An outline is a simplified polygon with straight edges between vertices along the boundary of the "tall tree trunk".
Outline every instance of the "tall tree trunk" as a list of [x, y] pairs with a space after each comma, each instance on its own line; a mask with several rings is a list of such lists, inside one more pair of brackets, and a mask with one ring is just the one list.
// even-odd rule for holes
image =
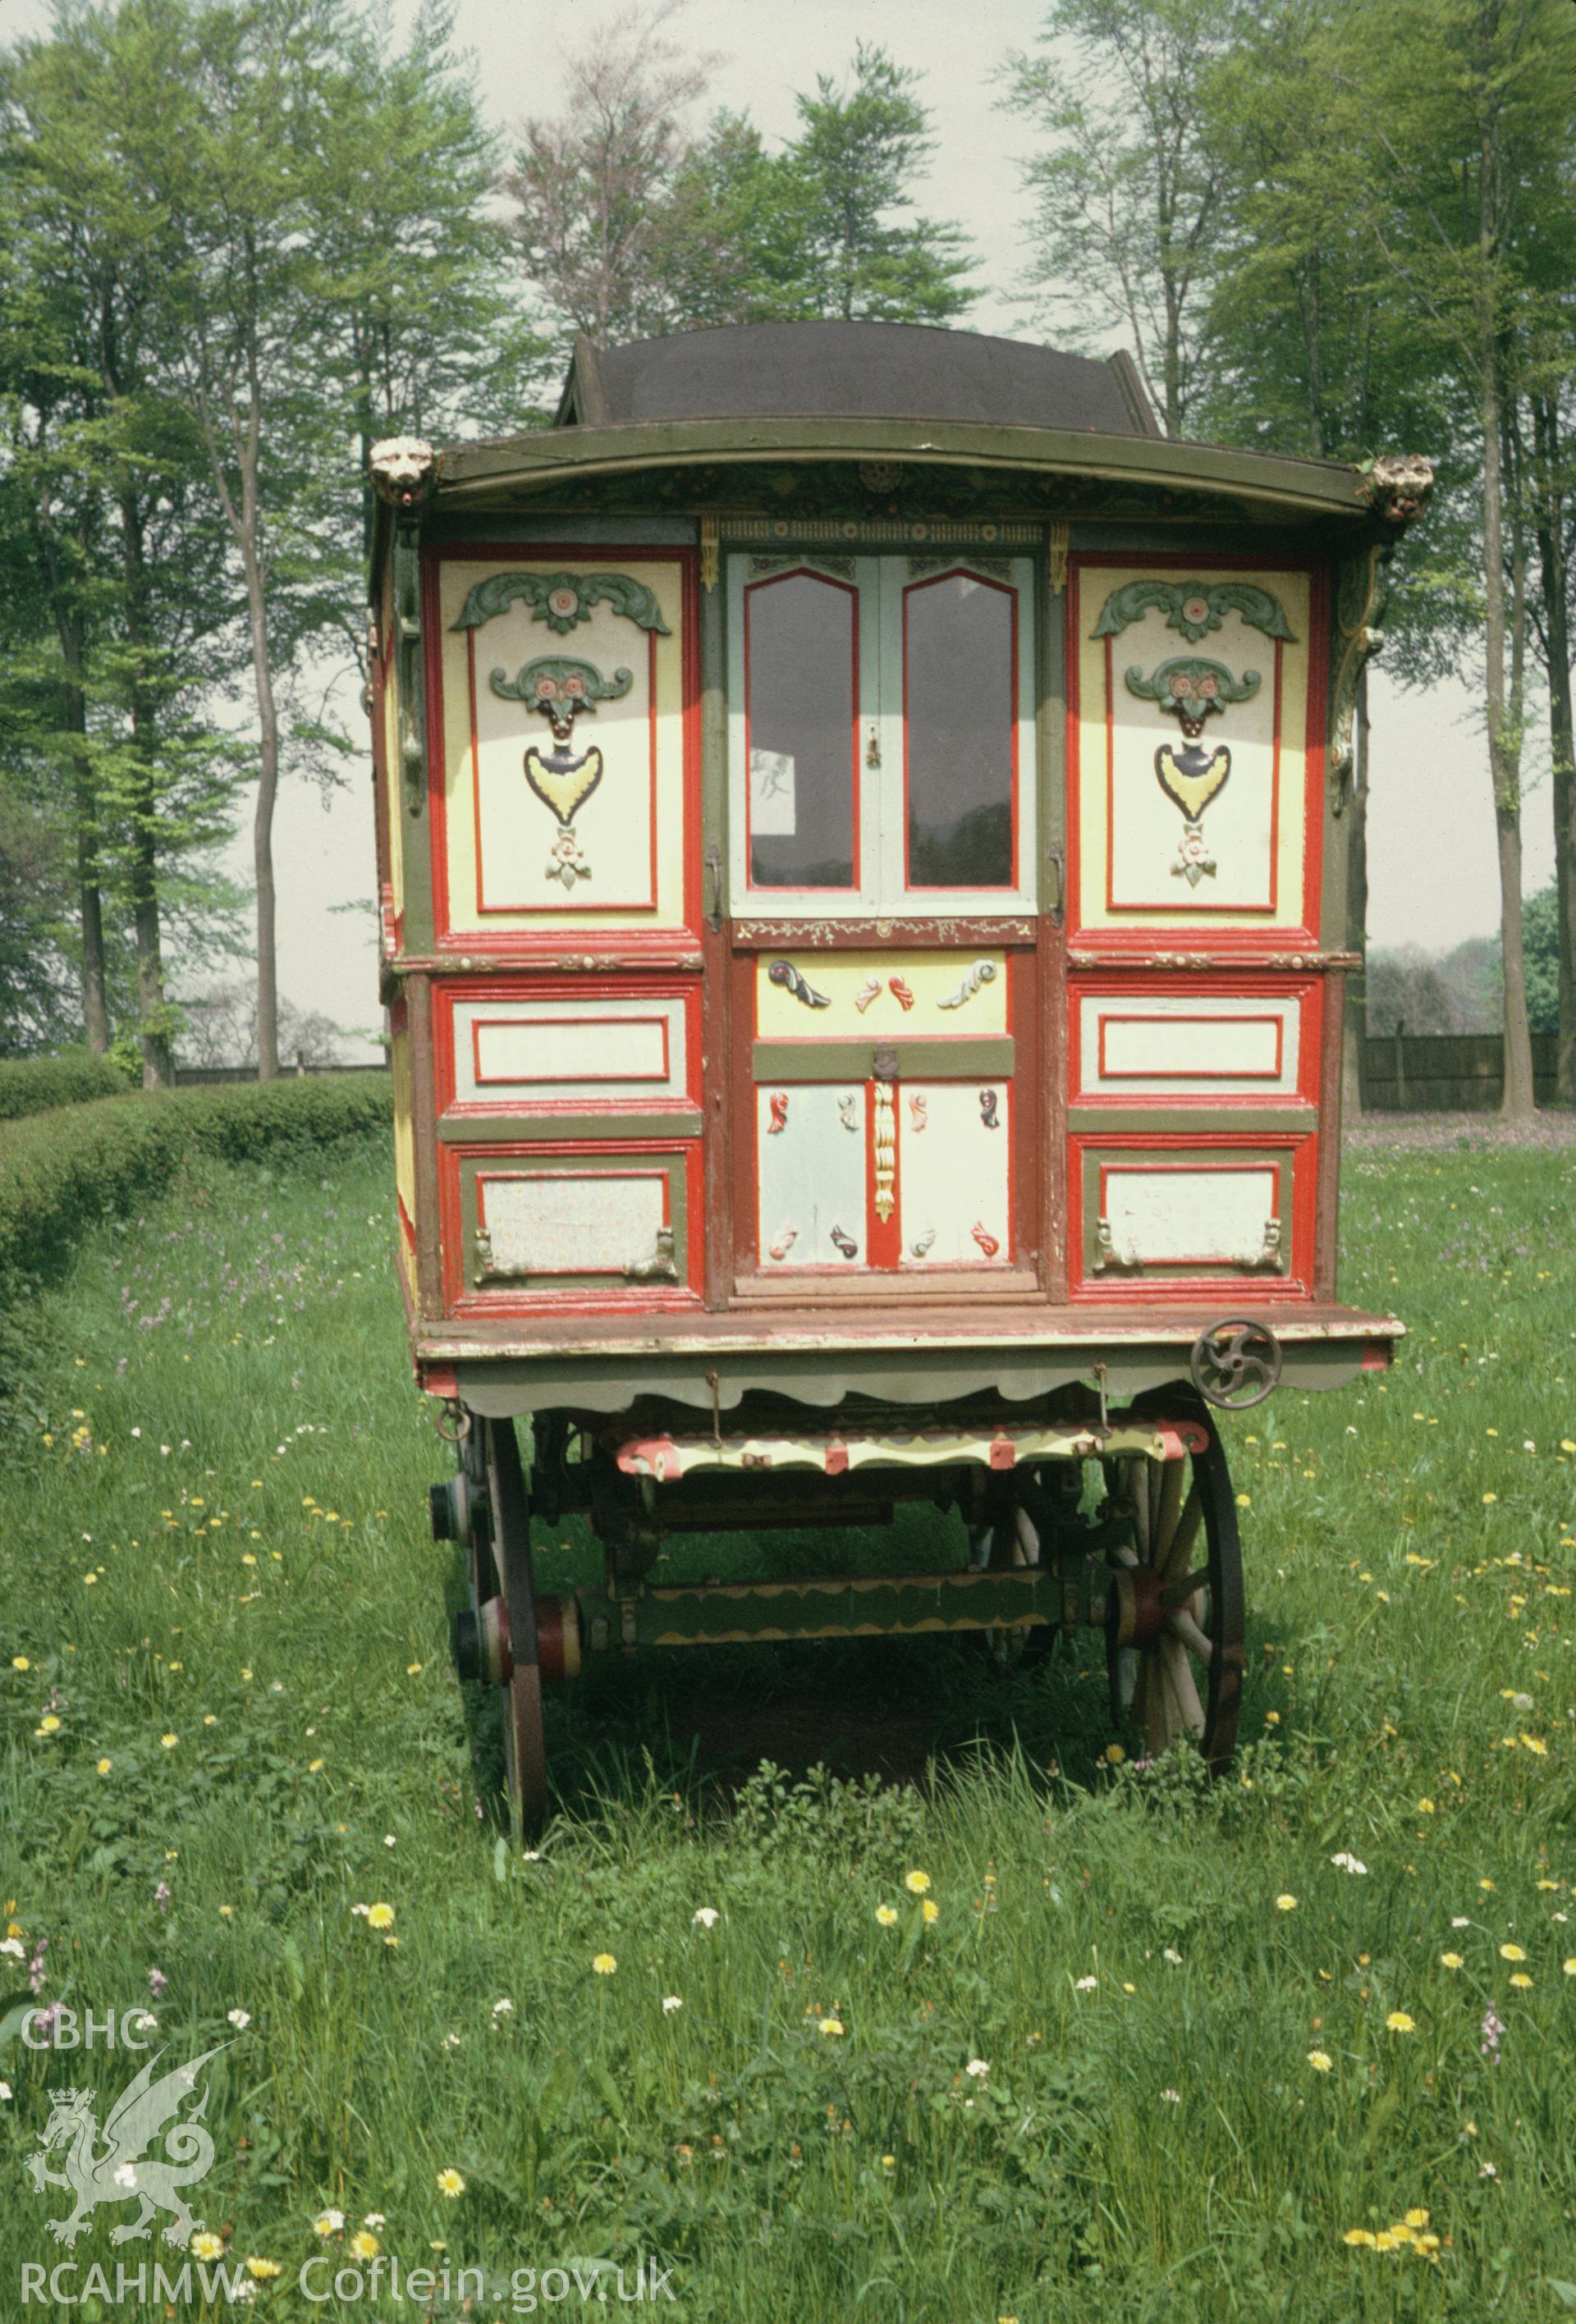
[[1523, 935], [1519, 761], [1520, 734], [1506, 694], [1507, 626], [1506, 595], [1501, 410], [1497, 352], [1491, 347], [1485, 352], [1481, 413], [1484, 455], [1484, 514], [1486, 697], [1488, 752], [1493, 789], [1499, 878], [1503, 966], [1504, 1067], [1503, 1112], [1507, 1119], [1530, 1120], [1535, 1111]]
[[1367, 670], [1365, 667], [1358, 691], [1352, 783], [1346, 810], [1348, 858], [1346, 948], [1362, 954], [1364, 964], [1347, 977], [1342, 1039], [1342, 1114], [1348, 1122], [1359, 1119], [1364, 1111], [1363, 1058], [1367, 1030], [1366, 952], [1368, 882], [1367, 844], [1369, 732]]
[[243, 553], [260, 732], [259, 783], [254, 822], [254, 859], [256, 902], [258, 1074], [262, 1082], [279, 1076], [275, 884], [272, 844], [272, 827], [279, 780], [279, 725], [273, 683], [267, 613], [258, 536], [255, 469], [248, 464], [243, 477]]
[[1573, 722], [1568, 563], [1565, 551], [1563, 497], [1559, 466], [1561, 453], [1557, 398], [1552, 394], [1534, 394], [1532, 406], [1537, 466], [1534, 518], [1548, 669], [1558, 935], [1558, 1018], [1555, 1096], [1561, 1105], [1576, 1105], [1576, 725]]
[[144, 1088], [173, 1087], [172, 1042], [167, 1021], [158, 891], [156, 746], [155, 724], [144, 678], [143, 659], [149, 648], [143, 515], [135, 486], [123, 480], [117, 494], [121, 516], [125, 631], [131, 662], [132, 752], [136, 770], [131, 798], [131, 881], [140, 1042]]
[[85, 1037], [88, 1049], [97, 1055], [107, 1054], [110, 1038], [107, 991], [98, 843], [97, 803], [86, 750], [73, 749], [73, 788], [81, 954], [80, 981]]

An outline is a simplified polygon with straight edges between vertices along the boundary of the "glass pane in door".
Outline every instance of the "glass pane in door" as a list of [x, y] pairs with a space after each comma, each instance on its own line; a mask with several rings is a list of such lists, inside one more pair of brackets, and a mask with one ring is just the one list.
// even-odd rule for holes
[[858, 777], [857, 710], [858, 600], [854, 589], [803, 571], [755, 585], [746, 591], [745, 628], [749, 884], [755, 888], [848, 889], [858, 887]]
[[904, 595], [904, 639], [906, 764], [907, 885], [932, 889], [1010, 888], [1015, 885], [1015, 796], [1016, 715], [1016, 593], [961, 572], [909, 586]]

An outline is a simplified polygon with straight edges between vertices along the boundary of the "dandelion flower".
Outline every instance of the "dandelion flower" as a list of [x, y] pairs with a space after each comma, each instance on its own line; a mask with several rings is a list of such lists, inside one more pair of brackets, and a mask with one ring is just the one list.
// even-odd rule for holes
[[930, 1876], [922, 1870], [913, 1869], [904, 1875], [904, 1886], [912, 1894], [922, 1896], [929, 1891], [932, 1886]]
[[719, 1917], [718, 1909], [709, 1906], [703, 1906], [697, 1909], [692, 1915], [692, 1924], [700, 1925], [708, 1930], [713, 1928]]
[[378, 2238], [373, 2234], [364, 2229], [359, 2231], [350, 2239], [348, 2248], [355, 2257], [364, 2260], [370, 2260], [378, 2256], [381, 2248]]
[[828, 2015], [819, 2019], [818, 2032], [824, 2036], [842, 2036], [845, 2029], [840, 2020], [834, 2016]]
[[446, 2197], [452, 2200], [460, 2197], [466, 2191], [466, 2182], [459, 2171], [449, 2166], [437, 2173], [436, 2183], [439, 2191]]
[[191, 2236], [190, 2247], [193, 2255], [199, 2259], [208, 2260], [218, 2259], [223, 2253], [223, 2245], [219, 2236], [209, 2231], [200, 2231]]
[[366, 1910], [366, 1917], [370, 1930], [385, 1932], [392, 1928], [395, 1917], [394, 1908], [385, 1902], [374, 1902]]
[[1372, 2231], [1357, 2227], [1346, 2231], [1342, 2239], [1345, 2244], [1354, 2247], [1373, 2248], [1377, 2240]]
[[1329, 2053], [1321, 2050], [1314, 2049], [1307, 2052], [1307, 2062], [1318, 2073], [1329, 2073], [1332, 2067], [1332, 2061]]
[[1449, 1950], [1440, 1956], [1441, 1964], [1452, 1970], [1458, 1970], [1464, 1965], [1462, 1957], [1459, 1952]]
[[1530, 1975], [1521, 1970], [1512, 1974], [1508, 1981], [1512, 1987], [1520, 1989], [1528, 1989], [1533, 1987], [1534, 1981]]
[[111, 1771], [112, 1762], [108, 1757], [101, 1757], [96, 1764], [96, 1772], [101, 1775], [107, 1775]]
[[617, 1965], [616, 1957], [608, 1951], [598, 1952], [594, 1958], [591, 1964], [594, 1973], [603, 1977], [615, 1973]]
[[178, 1735], [173, 1732], [165, 1732], [161, 1737], [161, 1743], [162, 1748], [169, 1749], [175, 1748], [179, 1740]]
[[26, 1655], [18, 1655], [12, 1656], [11, 1667], [19, 1672], [24, 1673], [32, 1667], [30, 1660]]
[[1564, 1960], [1562, 1964], [1562, 1969], [1564, 1974], [1571, 1977], [1576, 1977], [1576, 1955]]
[[1288, 1913], [1297, 1908], [1299, 1899], [1288, 1893], [1282, 1893], [1276, 1896], [1275, 1901], [1277, 1911]]
[[922, 1919], [926, 1925], [936, 1923], [940, 1916], [940, 1906], [933, 1899], [927, 1897], [922, 1902], [921, 1906]]
[[256, 2281], [263, 2282], [276, 2277], [283, 2273], [282, 2264], [271, 2259], [253, 2255], [247, 2257], [245, 2265], [249, 2274]]
[[1399, 2009], [1388, 2013], [1386, 2021], [1386, 2029], [1398, 2034], [1411, 2034], [1416, 2031], [1415, 2020], [1407, 2013]]
[[1118, 1743], [1112, 1743], [1106, 1748], [1105, 1757], [1108, 1764], [1113, 1766], [1118, 1766], [1126, 1762], [1126, 1755], [1124, 1747]]
[[1500, 1945], [1498, 1949], [1500, 1958], [1507, 1961], [1518, 1963], [1527, 1959], [1525, 1950], [1513, 1942], [1505, 1942]]
[[886, 1928], [895, 1924], [898, 1917], [896, 1909], [889, 1904], [882, 1904], [876, 1907], [875, 1916], [879, 1925]]

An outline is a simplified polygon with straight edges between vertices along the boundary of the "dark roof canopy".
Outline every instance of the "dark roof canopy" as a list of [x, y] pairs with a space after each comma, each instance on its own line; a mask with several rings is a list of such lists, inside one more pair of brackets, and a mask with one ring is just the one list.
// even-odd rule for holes
[[1130, 357], [1122, 353], [1101, 361], [1000, 337], [893, 323], [810, 321], [714, 327], [599, 349], [584, 336], [578, 342], [557, 417], [558, 427], [774, 416], [946, 420], [1154, 436], [1160, 432]]

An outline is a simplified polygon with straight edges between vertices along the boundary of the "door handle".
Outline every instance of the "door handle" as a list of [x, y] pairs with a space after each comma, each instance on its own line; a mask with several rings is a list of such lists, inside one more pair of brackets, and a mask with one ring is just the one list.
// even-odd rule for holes
[[876, 770], [881, 766], [881, 751], [877, 726], [873, 723], [869, 728], [865, 763], [867, 769]]
[[722, 926], [723, 877], [720, 848], [715, 843], [706, 851], [705, 862], [711, 878], [711, 898], [710, 926], [712, 934], [720, 934]]
[[1054, 876], [1054, 884], [1050, 909], [1050, 916], [1054, 926], [1060, 928], [1063, 923], [1065, 901], [1065, 861], [1062, 842], [1052, 842], [1047, 850], [1048, 863]]

